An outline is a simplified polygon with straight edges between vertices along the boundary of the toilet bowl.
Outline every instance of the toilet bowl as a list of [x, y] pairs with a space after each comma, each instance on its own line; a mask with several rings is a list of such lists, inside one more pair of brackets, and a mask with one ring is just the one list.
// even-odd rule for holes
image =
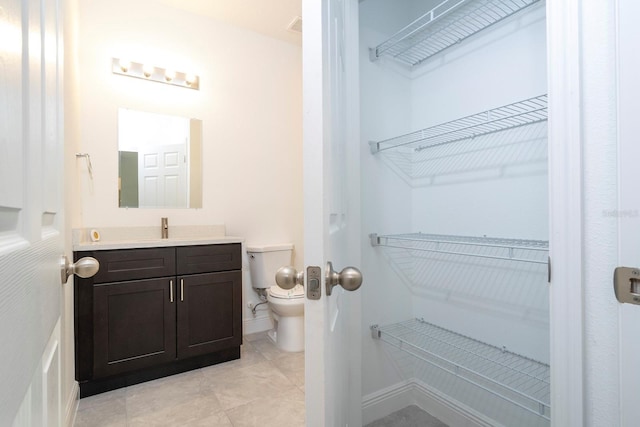
[[275, 327], [267, 333], [279, 349], [289, 352], [304, 351], [304, 288], [300, 284], [289, 290], [281, 289], [275, 282], [275, 274], [280, 267], [291, 265], [291, 257], [293, 248], [293, 244], [279, 244], [281, 245], [249, 246], [247, 248], [252, 286], [258, 294], [266, 298]]
[[293, 352], [304, 351], [304, 289], [301, 285], [297, 285], [293, 288], [289, 290], [285, 290], [276, 285], [270, 288], [267, 296], [268, 304], [271, 310], [275, 325], [274, 329], [268, 332], [268, 335], [278, 347], [284, 351]]

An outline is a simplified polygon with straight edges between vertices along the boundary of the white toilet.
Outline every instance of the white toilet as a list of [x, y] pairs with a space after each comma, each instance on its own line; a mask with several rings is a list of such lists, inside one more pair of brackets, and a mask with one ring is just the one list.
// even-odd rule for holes
[[269, 331], [268, 335], [281, 350], [291, 352], [304, 351], [304, 288], [300, 284], [291, 289], [285, 290], [277, 286], [275, 279], [276, 271], [281, 267], [291, 265], [293, 244], [281, 244], [279, 245], [251, 246], [247, 247], [252, 285], [261, 296], [266, 296], [274, 321], [274, 329]]

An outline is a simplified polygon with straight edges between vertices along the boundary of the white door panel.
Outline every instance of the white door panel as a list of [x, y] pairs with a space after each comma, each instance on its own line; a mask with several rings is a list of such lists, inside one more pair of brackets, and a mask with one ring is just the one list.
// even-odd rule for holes
[[58, 1], [9, 0], [0, 5], [0, 131], [0, 173], [2, 189], [0, 193], [0, 274], [3, 279], [0, 283], [0, 340], [3, 348], [0, 357], [0, 425], [60, 425], [60, 373], [59, 328], [61, 288], [58, 262], [63, 252], [61, 233], [62, 216], [62, 139], [61, 48]]
[[183, 207], [188, 206], [188, 194], [186, 156], [186, 144], [181, 144], [144, 147], [139, 154], [139, 168], [141, 172], [139, 177], [140, 199], [139, 207]]
[[[320, 2], [305, 0], [303, 4], [304, 35], [303, 40], [305, 243], [305, 266], [320, 266], [324, 272], [328, 262], [332, 262], [336, 271], [348, 266], [358, 267], [360, 260], [359, 240], [360, 228], [359, 166], [358, 79], [357, 0], [325, 0]], [[346, 292], [337, 285], [329, 297], [323, 285], [321, 300], [305, 300], [306, 402], [307, 426], [357, 426], [361, 424], [360, 356], [360, 291]]]

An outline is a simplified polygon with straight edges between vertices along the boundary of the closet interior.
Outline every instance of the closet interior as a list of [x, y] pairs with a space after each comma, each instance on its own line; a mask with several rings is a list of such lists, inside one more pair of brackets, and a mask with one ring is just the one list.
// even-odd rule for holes
[[546, 39], [545, 2], [541, 0], [365, 0], [360, 2], [360, 100], [362, 145], [361, 169], [363, 216], [363, 270], [368, 272], [366, 292], [362, 293], [364, 335], [363, 366], [364, 422], [371, 421], [366, 408], [381, 407], [404, 390], [411, 390], [414, 399], [445, 421], [465, 420], [469, 425], [548, 426], [550, 422], [548, 239]]

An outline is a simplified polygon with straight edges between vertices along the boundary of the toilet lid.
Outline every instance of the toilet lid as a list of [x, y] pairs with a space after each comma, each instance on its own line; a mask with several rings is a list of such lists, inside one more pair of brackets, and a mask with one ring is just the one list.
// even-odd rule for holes
[[287, 290], [283, 289], [276, 285], [270, 287], [269, 293], [272, 297], [279, 298], [287, 299], [302, 298], [304, 297], [304, 290], [303, 286], [298, 284], [294, 288]]

